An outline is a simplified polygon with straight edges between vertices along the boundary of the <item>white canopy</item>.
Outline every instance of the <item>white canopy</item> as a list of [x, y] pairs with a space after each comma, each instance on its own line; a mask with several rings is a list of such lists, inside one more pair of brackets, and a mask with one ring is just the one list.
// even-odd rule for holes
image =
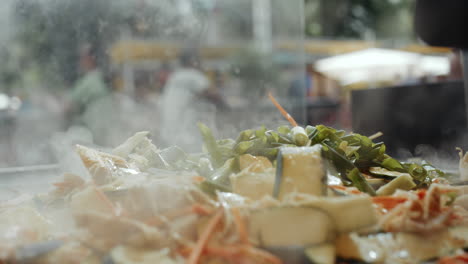
[[416, 53], [387, 49], [372, 48], [364, 50], [335, 56], [317, 61], [315, 65], [317, 70], [334, 79], [338, 80], [341, 84], [346, 85], [359, 82], [372, 82], [414, 78], [425, 75], [436, 75], [447, 74], [449, 70], [449, 62], [448, 58], [441, 56], [427, 56]]

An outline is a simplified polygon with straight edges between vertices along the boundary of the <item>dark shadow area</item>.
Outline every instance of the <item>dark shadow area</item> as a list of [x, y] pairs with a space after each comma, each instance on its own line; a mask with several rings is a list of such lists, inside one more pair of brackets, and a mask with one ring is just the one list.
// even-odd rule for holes
[[445, 153], [449, 156], [456, 156], [455, 146], [466, 149], [468, 144], [465, 140], [467, 123], [466, 118], [463, 83], [459, 81], [446, 82], [405, 86], [399, 86], [356, 91], [352, 91], [352, 124], [354, 132], [366, 135], [371, 135], [379, 131], [383, 132], [383, 136], [377, 140], [385, 142], [389, 153], [398, 156], [403, 151], [418, 155], [417, 147], [425, 144], [436, 151]]

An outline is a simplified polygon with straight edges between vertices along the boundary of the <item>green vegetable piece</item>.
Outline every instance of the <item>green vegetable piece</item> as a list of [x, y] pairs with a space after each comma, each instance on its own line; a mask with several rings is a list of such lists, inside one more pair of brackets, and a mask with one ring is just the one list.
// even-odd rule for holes
[[272, 143], [276, 143], [279, 142], [279, 134], [276, 132], [272, 130], [269, 130], [265, 132], [266, 137], [267, 135], [268, 142]]
[[224, 163], [222, 167], [218, 168], [211, 176], [210, 180], [218, 184], [226, 186], [230, 186], [230, 183], [229, 176], [233, 173], [239, 170], [238, 167], [239, 167], [237, 159], [231, 158]]
[[214, 171], [214, 170], [211, 163], [209, 159], [205, 158], [201, 158], [198, 163], [198, 168], [197, 170], [199, 174], [205, 177], [205, 178], [211, 176]]
[[361, 142], [361, 145], [362, 143], [363, 147], [366, 147], [371, 148], [373, 144], [372, 140], [367, 137], [360, 135], [359, 134]]
[[265, 134], [267, 130], [265, 126], [262, 126], [261, 128], [255, 131], [255, 136], [259, 138], [265, 137], [266, 136]]
[[279, 148], [265, 148], [261, 150], [256, 154], [263, 156], [264, 156], [271, 160], [275, 160], [278, 154], [279, 150]]
[[307, 125], [305, 129], [305, 131], [309, 138], [313, 137], [312, 136], [318, 132], [318, 129], [317, 131], [316, 127], [308, 125]]
[[251, 139], [256, 135], [253, 134], [255, 134], [253, 130], [247, 129], [249, 130], [245, 130], [241, 132], [240, 133], [236, 141], [236, 142], [247, 141]]
[[403, 175], [396, 177], [396, 178], [385, 185], [381, 187], [377, 190], [377, 195], [382, 196], [388, 195], [392, 195], [397, 189], [406, 190], [410, 190], [416, 187], [417, 186], [413, 180], [411, 176], [406, 174], [407, 175]]
[[290, 132], [291, 128], [288, 126], [281, 126], [277, 128], [278, 133], [283, 134], [288, 134]]
[[424, 181], [427, 175], [427, 171], [420, 165], [416, 164], [409, 164], [408, 167], [408, 173], [415, 179], [419, 181]]
[[204, 141], [205, 146], [208, 151], [211, 157], [211, 159], [215, 168], [220, 168], [223, 164], [222, 154], [218, 148], [218, 146], [210, 128], [209, 128], [205, 125], [201, 123], [197, 123], [198, 126]]
[[364, 192], [374, 196], [376, 195], [375, 191], [372, 187], [366, 180], [362, 175], [357, 168], [355, 168], [348, 173], [347, 176], [352, 182], [355, 187], [362, 192]]
[[369, 172], [372, 176], [380, 178], [383, 178], [388, 180], [392, 180], [398, 177], [405, 175], [409, 175], [408, 173], [404, 173], [396, 171], [391, 171], [381, 167], [370, 167], [369, 170]]
[[369, 193], [371, 195], [375, 195], [375, 191], [372, 187], [366, 180], [352, 162], [339, 153], [338, 151], [327, 144], [327, 142], [322, 143], [324, 153], [326, 158], [330, 160], [337, 170], [338, 171], [343, 182], [351, 181], [356, 188], [363, 192]]
[[304, 129], [305, 128], [299, 127], [301, 126], [297, 126], [291, 129], [291, 138], [292, 138], [294, 143], [298, 146], [305, 146], [309, 140], [309, 139]]
[[210, 195], [211, 196], [216, 196], [216, 191], [225, 192], [232, 192], [232, 189], [229, 187], [206, 179], [202, 182], [201, 182], [199, 186], [202, 191]]
[[399, 171], [403, 171], [404, 169], [401, 163], [395, 159], [390, 157], [389, 157], [382, 161], [381, 165], [385, 168], [389, 170]]
[[248, 151], [254, 146], [254, 142], [252, 141], [245, 141], [238, 143], [234, 148], [234, 152], [238, 154], [244, 154]]
[[435, 178], [436, 177], [443, 177], [447, 176], [446, 173], [441, 170], [436, 168], [432, 165], [424, 161], [423, 162], [421, 166], [427, 171], [429, 177]]
[[279, 138], [278, 143], [285, 144], [293, 144], [293, 141], [288, 134], [284, 135], [285, 134], [278, 134]]

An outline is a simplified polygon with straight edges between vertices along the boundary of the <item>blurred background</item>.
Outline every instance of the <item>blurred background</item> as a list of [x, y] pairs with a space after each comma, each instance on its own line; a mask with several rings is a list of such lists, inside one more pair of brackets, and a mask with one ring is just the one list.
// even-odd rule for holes
[[200, 136], [194, 122], [201, 121], [214, 129], [217, 137], [235, 137], [240, 130], [264, 125], [273, 128], [286, 122], [265, 96], [269, 90], [300, 124], [323, 124], [368, 135], [381, 131], [390, 153], [403, 157], [422, 155], [453, 156], [455, 146], [464, 147], [466, 116], [460, 60], [456, 51], [446, 47], [430, 47], [418, 40], [413, 28], [414, 0], [400, 0], [134, 0], [2, 0], [0, 20], [0, 168], [54, 164], [62, 157], [61, 145], [75, 142], [107, 148], [117, 145], [137, 131], [150, 130], [154, 142], [161, 148], [176, 144], [190, 151], [199, 149]]

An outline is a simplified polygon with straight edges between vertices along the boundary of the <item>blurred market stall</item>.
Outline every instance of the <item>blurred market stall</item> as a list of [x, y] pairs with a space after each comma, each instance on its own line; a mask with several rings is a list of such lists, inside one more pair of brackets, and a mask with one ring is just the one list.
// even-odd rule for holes
[[316, 69], [321, 72], [339, 81], [344, 86], [362, 82], [366, 82], [372, 85], [380, 82], [389, 81], [397, 81], [406, 82], [426, 76], [435, 76], [448, 74], [449, 70], [449, 60], [447, 56], [433, 56], [404, 51], [378, 48], [372, 48], [334, 56], [316, 61]]

